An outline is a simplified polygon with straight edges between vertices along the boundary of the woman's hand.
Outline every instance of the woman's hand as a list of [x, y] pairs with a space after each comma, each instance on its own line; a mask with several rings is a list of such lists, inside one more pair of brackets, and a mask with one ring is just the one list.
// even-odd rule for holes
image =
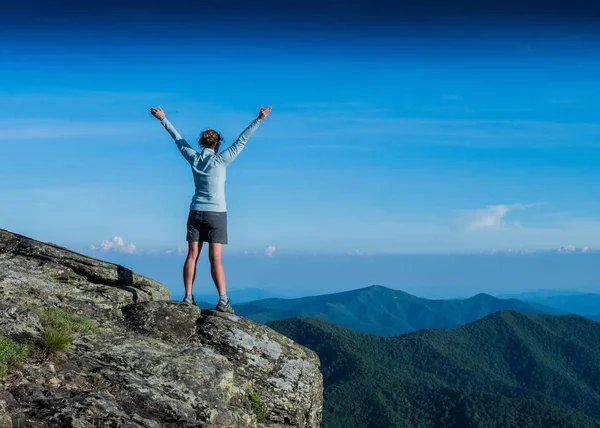
[[159, 105], [158, 109], [156, 108], [150, 108], [150, 111], [153, 116], [162, 121], [165, 117], [165, 114], [161, 107]]
[[260, 111], [257, 119], [259, 122], [266, 118], [271, 111], [272, 109], [271, 105], [266, 107], [262, 107]]

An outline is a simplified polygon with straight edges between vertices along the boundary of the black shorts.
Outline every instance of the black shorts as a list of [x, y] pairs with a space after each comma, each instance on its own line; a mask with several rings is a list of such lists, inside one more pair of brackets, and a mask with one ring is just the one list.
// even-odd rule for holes
[[227, 223], [227, 212], [191, 211], [190, 211], [187, 223], [187, 235], [186, 240], [189, 242], [202, 242], [228, 244]]

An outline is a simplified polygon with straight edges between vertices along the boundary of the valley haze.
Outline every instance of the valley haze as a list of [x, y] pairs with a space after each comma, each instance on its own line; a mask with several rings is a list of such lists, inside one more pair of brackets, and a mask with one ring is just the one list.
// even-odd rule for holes
[[[600, 254], [593, 252], [581, 253], [540, 252], [524, 254], [499, 253], [493, 254], [382, 254], [378, 255], [336, 254], [276, 253], [270, 256], [261, 253], [247, 254], [236, 252], [226, 253], [224, 260], [230, 293], [246, 289], [259, 289], [256, 299], [271, 297], [293, 298], [332, 293], [376, 285], [381, 285], [406, 292], [420, 297], [437, 299], [468, 298], [480, 293], [495, 295], [513, 294], [544, 289], [586, 292], [591, 293], [600, 292]], [[175, 297], [182, 294], [181, 268], [185, 256], [176, 254], [128, 254], [114, 251], [98, 252], [84, 249], [83, 253], [117, 263], [125, 265], [166, 285]], [[206, 254], [202, 254], [199, 261], [194, 293], [198, 295], [210, 295], [215, 293], [210, 277]]]

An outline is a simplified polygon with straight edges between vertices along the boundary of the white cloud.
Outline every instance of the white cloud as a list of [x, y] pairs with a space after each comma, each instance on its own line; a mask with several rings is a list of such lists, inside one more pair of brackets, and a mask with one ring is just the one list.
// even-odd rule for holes
[[265, 248], [265, 255], [269, 257], [271, 257], [276, 251], [277, 250], [276, 247], [271, 245]]
[[185, 248], [181, 246], [176, 247], [178, 248], [173, 249], [169, 249], [165, 250], [165, 254], [173, 254], [182, 255], [186, 254], [186, 248]]
[[115, 236], [110, 240], [103, 240], [99, 246], [94, 245], [90, 245], [90, 250], [107, 251], [114, 251], [118, 252], [131, 254], [135, 253], [137, 249], [135, 245], [130, 241], [127, 245], [121, 236]]
[[495, 205], [482, 209], [474, 210], [472, 221], [468, 222], [465, 228], [468, 230], [475, 230], [485, 228], [498, 228], [502, 223], [503, 217], [508, 213], [509, 209], [506, 205]]
[[[509, 212], [527, 209], [544, 204], [545, 203], [537, 203], [504, 205], [506, 204], [491, 205], [483, 209], [479, 209], [468, 211], [466, 212], [464, 228], [469, 231], [484, 229], [499, 229], [504, 223], [504, 218]], [[520, 222], [515, 224], [520, 226]]]
[[573, 245], [563, 245], [556, 250], [557, 253], [582, 253], [597, 252], [597, 250], [592, 248], [588, 246], [577, 247]]

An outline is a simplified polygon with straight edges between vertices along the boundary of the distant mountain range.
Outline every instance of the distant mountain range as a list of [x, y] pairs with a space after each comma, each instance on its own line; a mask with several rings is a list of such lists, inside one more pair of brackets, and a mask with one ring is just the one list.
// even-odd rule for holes
[[[234, 303], [242, 303], [265, 299], [279, 297], [274, 293], [263, 289], [255, 288], [244, 288], [246, 289], [232, 290], [227, 293]], [[211, 302], [210, 306], [214, 307], [218, 300], [218, 294], [213, 286], [214, 293], [208, 294], [210, 293], [200, 294], [194, 294], [195, 300], [199, 302], [204, 302], [205, 305]], [[172, 300], [181, 301], [185, 294], [172, 294]]]
[[584, 293], [575, 291], [561, 290], [541, 290], [537, 291], [529, 292], [518, 294], [498, 296], [504, 298], [513, 298], [532, 303], [540, 304], [552, 307], [560, 310], [566, 313], [577, 314], [587, 316], [593, 316], [600, 313], [600, 293]]
[[[332, 294], [293, 299], [266, 299], [240, 304], [233, 304], [237, 313], [254, 321], [262, 323], [293, 318], [315, 318], [328, 321], [356, 331], [383, 336], [393, 336], [429, 328], [456, 328], [479, 319], [500, 310], [512, 310], [524, 313], [564, 314], [560, 310], [532, 302], [524, 302], [514, 299], [501, 299], [485, 294], [479, 294], [468, 299], [456, 300], [432, 300], [417, 297], [404, 292], [380, 286], [372, 286], [365, 288]], [[215, 306], [201, 304], [201, 308]]]
[[[317, 353], [321, 360], [325, 391], [323, 428], [418, 427], [572, 427], [583, 428], [600, 426], [600, 324], [576, 315], [559, 316], [522, 314], [512, 311], [499, 311], [455, 330], [425, 330], [397, 337], [386, 338], [359, 333], [318, 319], [293, 319], [271, 322], [269, 326]], [[364, 299], [379, 293], [388, 294], [388, 290], [366, 289]], [[495, 303], [489, 296], [476, 296], [475, 301], [483, 298]], [[410, 301], [412, 296], [404, 296]]]

